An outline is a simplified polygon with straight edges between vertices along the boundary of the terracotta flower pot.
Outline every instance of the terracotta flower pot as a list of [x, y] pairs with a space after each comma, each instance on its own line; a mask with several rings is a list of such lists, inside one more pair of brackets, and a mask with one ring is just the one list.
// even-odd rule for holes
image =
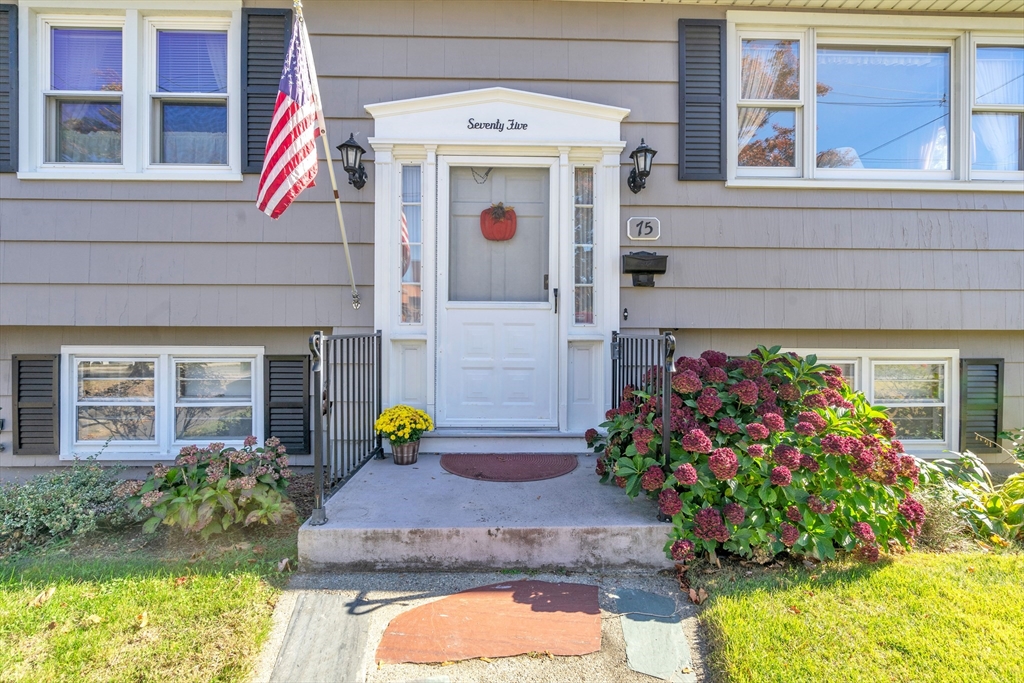
[[418, 456], [420, 441], [416, 440], [405, 444], [392, 444], [393, 458], [396, 465], [408, 465], [416, 463]]
[[487, 239], [493, 241], [508, 241], [515, 235], [517, 225], [516, 214], [512, 207], [505, 207], [500, 203], [482, 211], [480, 217], [482, 234]]

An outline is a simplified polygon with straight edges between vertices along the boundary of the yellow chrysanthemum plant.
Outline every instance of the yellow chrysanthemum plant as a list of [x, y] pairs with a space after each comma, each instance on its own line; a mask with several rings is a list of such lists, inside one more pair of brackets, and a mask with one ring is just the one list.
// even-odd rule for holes
[[379, 417], [375, 423], [376, 432], [388, 438], [392, 445], [401, 445], [418, 441], [424, 432], [433, 430], [433, 424], [431, 418], [426, 412], [404, 404], [399, 404], [386, 409]]

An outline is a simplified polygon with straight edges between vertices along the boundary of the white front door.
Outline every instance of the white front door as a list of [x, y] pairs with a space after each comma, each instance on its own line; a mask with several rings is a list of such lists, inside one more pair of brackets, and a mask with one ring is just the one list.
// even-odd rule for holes
[[[437, 424], [445, 427], [557, 427], [558, 356], [557, 352], [558, 318], [556, 306], [558, 232], [551, 198], [558, 198], [557, 160], [533, 159], [522, 165], [511, 165], [510, 159], [468, 159], [441, 159], [438, 197]], [[499, 203], [515, 210], [517, 227], [511, 239], [500, 241], [485, 239], [481, 226], [481, 212]]]

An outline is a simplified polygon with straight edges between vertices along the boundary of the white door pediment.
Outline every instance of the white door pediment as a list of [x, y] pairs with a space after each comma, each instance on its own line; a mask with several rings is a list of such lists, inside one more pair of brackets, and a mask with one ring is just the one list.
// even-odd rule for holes
[[375, 120], [374, 142], [396, 143], [431, 140], [453, 143], [515, 144], [550, 144], [554, 141], [563, 144], [620, 144], [620, 123], [629, 113], [628, 109], [498, 87], [368, 105], [366, 109]]

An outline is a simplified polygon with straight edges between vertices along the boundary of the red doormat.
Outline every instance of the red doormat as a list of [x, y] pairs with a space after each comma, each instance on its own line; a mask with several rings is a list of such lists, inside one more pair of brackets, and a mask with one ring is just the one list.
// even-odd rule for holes
[[517, 482], [536, 481], [558, 477], [573, 471], [578, 464], [576, 455], [519, 453], [513, 454], [467, 454], [443, 454], [440, 463], [443, 469], [455, 475], [476, 480], [500, 482]]
[[597, 585], [591, 585], [523, 580], [485, 586], [458, 593], [410, 610], [394, 618], [388, 625], [376, 652], [376, 661], [386, 663], [430, 663], [454, 661], [481, 657], [503, 657], [535, 652], [548, 652], [554, 655], [582, 655], [601, 650], [601, 627]]

